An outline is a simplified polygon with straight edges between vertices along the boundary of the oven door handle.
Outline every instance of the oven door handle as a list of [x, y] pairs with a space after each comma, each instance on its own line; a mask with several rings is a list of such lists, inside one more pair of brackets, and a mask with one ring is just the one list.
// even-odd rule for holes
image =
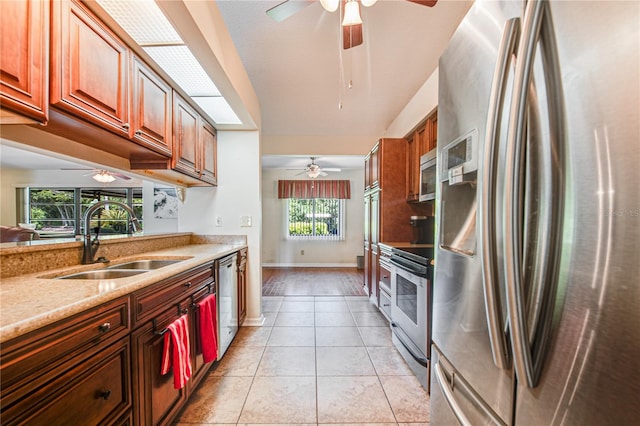
[[409, 272], [413, 274], [421, 277], [426, 276], [427, 267], [426, 269], [426, 267], [422, 270], [417, 269], [413, 268], [409, 265], [397, 262], [393, 259], [390, 259], [390, 263], [395, 266], [405, 271]]
[[409, 353], [417, 362], [423, 366], [427, 367], [429, 362], [428, 358], [427, 358], [421, 354], [416, 346], [410, 342], [410, 340], [402, 330], [395, 322], [391, 322], [391, 327], [394, 334]]

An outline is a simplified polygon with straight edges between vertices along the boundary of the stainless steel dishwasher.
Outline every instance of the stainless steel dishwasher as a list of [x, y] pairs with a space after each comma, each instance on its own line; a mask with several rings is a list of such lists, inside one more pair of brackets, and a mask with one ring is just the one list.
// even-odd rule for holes
[[237, 284], [237, 276], [236, 265], [237, 256], [235, 253], [215, 261], [217, 285], [218, 286], [217, 299], [218, 333], [218, 361], [222, 358], [232, 341], [238, 331]]

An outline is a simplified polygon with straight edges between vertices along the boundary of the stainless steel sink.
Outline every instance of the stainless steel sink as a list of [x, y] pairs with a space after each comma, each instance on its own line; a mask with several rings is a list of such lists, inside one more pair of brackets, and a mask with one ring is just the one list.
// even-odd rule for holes
[[76, 279], [97, 280], [114, 279], [128, 277], [146, 272], [148, 272], [147, 270], [135, 269], [102, 269], [100, 270], [96, 270], [80, 272], [63, 276], [57, 277], [55, 278], [60, 279]]
[[127, 262], [113, 265], [108, 267], [107, 270], [117, 269], [140, 270], [153, 270], [179, 262], [182, 260], [171, 259], [173, 260], [163, 259], [145, 259], [141, 260], [131, 261]]

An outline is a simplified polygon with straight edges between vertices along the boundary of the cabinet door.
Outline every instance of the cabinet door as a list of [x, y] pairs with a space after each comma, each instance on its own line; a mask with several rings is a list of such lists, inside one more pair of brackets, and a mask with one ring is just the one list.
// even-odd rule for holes
[[365, 189], [369, 189], [371, 186], [371, 181], [370, 160], [370, 154], [368, 154], [365, 158], [364, 171]]
[[420, 142], [418, 132], [414, 132], [413, 136], [407, 139], [407, 150], [408, 154], [407, 163], [407, 179], [406, 177], [407, 195], [406, 197], [408, 202], [418, 201], [419, 195], [419, 175], [420, 171], [419, 144]]
[[438, 127], [437, 125], [438, 121], [437, 116], [437, 112], [436, 112], [430, 117], [429, 124], [430, 128], [429, 137], [429, 150], [435, 149], [437, 146], [437, 139]]
[[197, 170], [197, 144], [199, 120], [199, 116], [195, 110], [179, 96], [174, 91], [174, 123], [173, 146], [173, 154], [172, 165], [173, 169], [194, 177], [199, 178], [200, 174]]
[[201, 145], [197, 147], [197, 154], [199, 157], [199, 165], [200, 179], [213, 185], [217, 185], [217, 151], [217, 139], [216, 130], [208, 123], [202, 120], [201, 123], [199, 139]]
[[49, 2], [33, 0], [25, 1], [7, 1], [1, 3], [0, 24], [0, 89], [0, 97], [2, 109], [7, 108], [26, 116], [44, 123], [48, 117], [48, 64]]
[[380, 153], [379, 149], [380, 145], [376, 143], [376, 145], [372, 150], [370, 154], [370, 173], [371, 187], [379, 185], [380, 173]]
[[112, 424], [131, 408], [130, 371], [130, 345], [128, 336], [84, 361], [74, 365], [73, 360], [68, 363], [74, 366], [44, 386], [29, 393], [27, 397], [10, 407], [3, 407], [2, 418], [2, 425], [24, 424], [48, 426], [52, 425], [103, 424]]
[[195, 305], [211, 294], [213, 287], [204, 287], [191, 296], [193, 297], [181, 304], [186, 306], [192, 301], [189, 320], [190, 324], [190, 331], [191, 347], [190, 347], [192, 367], [192, 376], [188, 382], [190, 392], [199, 384], [206, 374], [211, 364], [204, 362], [204, 358], [202, 353], [199, 329], [199, 310]]
[[138, 59], [134, 57], [133, 64], [131, 100], [131, 115], [132, 121], [131, 136], [134, 141], [157, 152], [170, 156], [172, 152], [172, 90], [170, 86]]
[[[161, 368], [164, 340], [164, 336], [157, 334], [151, 322], [138, 329], [132, 336], [133, 350], [133, 384], [134, 406], [134, 420], [137, 425], [152, 425], [165, 424], [176, 415], [186, 401], [187, 395], [187, 387], [176, 390], [173, 385], [173, 371], [171, 370], [165, 375], [161, 375]], [[171, 320], [176, 318], [175, 305], [162, 316], [157, 316], [157, 322], [159, 326], [166, 326]]]
[[78, 3], [70, 0], [52, 2], [53, 8], [51, 54], [51, 104], [123, 136], [129, 137], [128, 106], [128, 86], [129, 52], [125, 44], [112, 33], [91, 13]]

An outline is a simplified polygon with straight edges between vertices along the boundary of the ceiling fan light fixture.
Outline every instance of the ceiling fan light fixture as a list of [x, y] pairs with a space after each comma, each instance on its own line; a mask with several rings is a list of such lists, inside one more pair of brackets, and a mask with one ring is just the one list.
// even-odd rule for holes
[[366, 7], [369, 7], [373, 5], [378, 1], [376, 0], [361, 0], [362, 5]]
[[348, 0], [345, 5], [345, 9], [344, 18], [341, 26], [349, 26], [362, 24], [362, 20], [360, 14], [359, 8], [359, 4], [357, 0]]
[[108, 171], [102, 170], [92, 176], [93, 179], [101, 183], [110, 183], [116, 180]]
[[320, 0], [320, 2], [322, 6], [325, 10], [329, 12], [333, 12], [337, 10], [339, 5], [340, 0]]
[[307, 174], [309, 178], [317, 178], [320, 174], [321, 173], [319, 169], [312, 169], [314, 170], [309, 170]]

